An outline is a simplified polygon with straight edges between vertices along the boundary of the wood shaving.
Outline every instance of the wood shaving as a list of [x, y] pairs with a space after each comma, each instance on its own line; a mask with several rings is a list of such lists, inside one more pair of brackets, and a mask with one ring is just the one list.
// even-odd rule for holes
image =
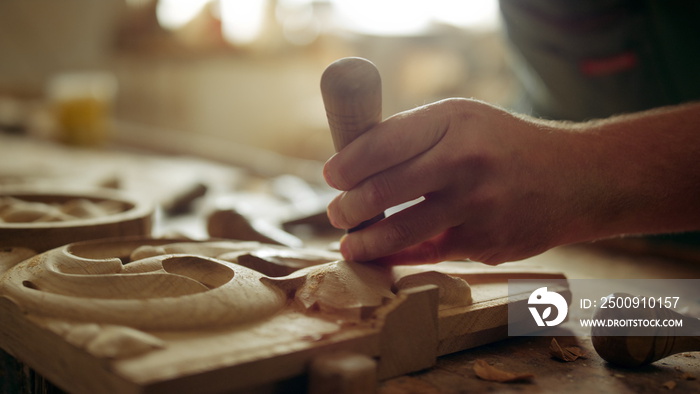
[[672, 381], [668, 381], [662, 384], [662, 388], [663, 387], [669, 390], [673, 390], [676, 386], [677, 384], [676, 382], [671, 380]]
[[519, 382], [525, 382], [530, 381], [534, 378], [534, 374], [522, 373], [516, 373], [505, 371], [490, 365], [488, 362], [482, 359], [477, 359], [473, 367], [475, 374], [480, 378], [484, 380], [504, 383]]
[[552, 338], [549, 349], [551, 356], [559, 360], [566, 362], [571, 362], [576, 360], [580, 358], [586, 358], [586, 353], [580, 347], [576, 346], [568, 346], [564, 347], [560, 346], [556, 338]]
[[693, 375], [687, 372], [685, 372], [681, 374], [681, 379], [688, 380], [695, 380], [697, 379], [696, 376]]

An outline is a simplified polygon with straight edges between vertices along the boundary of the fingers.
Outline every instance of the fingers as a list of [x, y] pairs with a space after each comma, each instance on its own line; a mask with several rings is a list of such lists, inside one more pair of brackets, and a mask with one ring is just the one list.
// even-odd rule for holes
[[436, 236], [421, 243], [409, 247], [391, 255], [381, 257], [373, 261], [386, 265], [406, 265], [429, 264], [436, 263], [448, 260], [459, 260], [468, 259], [467, 255], [456, 250], [453, 243], [449, 241], [451, 229], [449, 229], [444, 232]]
[[[342, 254], [347, 260], [360, 261], [371, 261], [383, 256], [392, 255], [413, 245], [422, 243], [434, 237], [449, 228], [459, 224], [459, 220], [453, 215], [445, 214], [451, 212], [450, 205], [443, 198], [433, 195], [428, 195], [425, 200], [391, 216], [361, 231], [351, 233], [343, 237], [340, 248]], [[431, 244], [425, 244], [422, 253], [431, 254], [430, 258], [438, 261], [445, 256], [444, 251], [438, 248], [430, 249]]]
[[444, 135], [449, 125], [448, 117], [445, 109], [438, 105], [433, 104], [399, 114], [386, 120], [360, 136], [338, 153], [329, 159], [324, 168], [324, 177], [329, 185], [340, 190], [349, 190], [370, 176], [404, 162], [428, 150], [437, 144]]
[[[489, 239], [489, 235], [474, 233], [468, 227], [468, 223], [458, 226], [446, 228], [434, 236], [423, 239], [402, 249], [391, 252], [391, 254], [383, 255], [384, 251], [376, 252], [372, 248], [373, 242], [365, 238], [345, 236], [341, 241], [341, 252], [346, 260], [363, 261], [370, 261], [387, 265], [406, 265], [429, 264], [452, 260], [471, 260], [491, 265], [496, 265], [508, 261], [514, 261], [545, 251], [545, 247], [533, 250], [527, 249], [518, 253], [519, 249], [511, 250], [505, 245], [493, 244], [483, 241]], [[395, 248], [388, 248], [385, 250], [392, 250]], [[397, 243], [396, 247], [400, 248]]]
[[348, 229], [352, 228], [364, 221], [374, 217], [387, 209], [406, 202], [411, 201], [443, 188], [448, 180], [447, 171], [435, 162], [430, 154], [423, 154], [400, 166], [396, 166], [370, 177], [351, 190], [340, 194], [328, 205], [328, 216], [332, 224], [337, 228]]
[[510, 256], [501, 252], [501, 250], [487, 248], [485, 249], [475, 248], [468, 237], [465, 237], [460, 228], [453, 227], [446, 230], [442, 233], [421, 243], [409, 247], [391, 255], [381, 257], [373, 260], [374, 262], [387, 265], [406, 265], [429, 264], [452, 260], [470, 260], [491, 265], [496, 265], [508, 261]]

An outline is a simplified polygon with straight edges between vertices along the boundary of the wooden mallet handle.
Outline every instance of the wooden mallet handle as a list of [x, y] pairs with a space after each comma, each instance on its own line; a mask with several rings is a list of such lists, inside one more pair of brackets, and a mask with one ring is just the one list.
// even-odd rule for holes
[[[353, 57], [339, 59], [328, 66], [321, 77], [321, 91], [327, 117], [335, 149], [339, 151], [356, 138], [380, 122], [382, 113], [382, 98], [381, 77], [374, 64], [365, 59]], [[384, 218], [383, 213], [376, 217], [362, 223], [348, 232], [359, 230]]]

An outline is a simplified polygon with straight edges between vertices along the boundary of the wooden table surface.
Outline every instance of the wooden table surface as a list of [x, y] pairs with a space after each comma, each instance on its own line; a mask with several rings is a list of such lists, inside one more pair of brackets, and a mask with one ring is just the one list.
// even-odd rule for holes
[[[492, 392], [543, 393], [587, 393], [591, 392], [614, 393], [700, 392], [700, 353], [684, 353], [672, 356], [645, 367], [637, 369], [621, 369], [610, 366], [596, 354], [588, 337], [562, 337], [561, 342], [576, 341], [587, 353], [586, 358], [570, 362], [556, 361], [549, 353], [550, 337], [515, 337], [504, 341], [441, 357], [434, 368], [381, 382], [377, 386], [379, 393], [471, 393]], [[592, 245], [580, 245], [557, 248], [527, 260], [531, 264], [559, 269], [572, 279], [587, 278], [621, 278], [630, 279], [653, 278], [674, 278], [683, 279], [700, 278], [700, 261], [655, 256], [646, 249], [641, 253], [633, 253], [606, 242]], [[60, 392], [3, 353], [0, 359], [0, 390], [7, 392]], [[533, 374], [531, 381], [518, 383], [496, 383], [482, 380], [475, 375], [472, 367], [478, 358], [506, 371]], [[0, 158], [3, 152], [2, 146], [11, 146], [13, 155], [3, 156], [28, 159], [32, 152], [17, 152], [18, 147], [31, 150], [27, 144], [3, 141], [0, 145]], [[5, 168], [3, 175], [8, 176], [8, 167], [23, 168], [34, 177], [46, 164], [28, 167], [13, 160], [12, 166], [0, 159], [0, 169]], [[304, 390], [306, 382], [298, 379], [275, 387], [284, 391]], [[180, 231], [188, 220], [181, 216], [171, 221]], [[38, 164], [46, 157], [46, 147], [42, 146], [42, 154], [36, 158]], [[632, 241], [623, 245], [639, 245]], [[237, 171], [230, 178], [238, 179]], [[167, 218], [163, 229], [168, 230]], [[160, 166], [148, 160], [149, 165]], [[169, 165], [176, 161], [168, 159]], [[59, 153], [55, 157], [65, 157]]]
[[[681, 353], [639, 369], [623, 369], [610, 366], [594, 352], [589, 338], [576, 338], [581, 347], [589, 352], [587, 358], [569, 362], [558, 361], [550, 356], [548, 349], [551, 337], [520, 337], [443, 357], [433, 369], [392, 379], [381, 383], [379, 387], [379, 393], [477, 393], [488, 392], [521, 393], [654, 393], [670, 391], [665, 385], [674, 386], [672, 392], [685, 393], [700, 393], [700, 382], [695, 378], [700, 377], [700, 360], [696, 353]], [[531, 382], [515, 383], [488, 382], [477, 378], [472, 368], [476, 359], [482, 359], [499, 368], [516, 373], [532, 373], [534, 377]]]
[[[586, 358], [564, 363], [550, 356], [549, 347], [552, 337], [515, 337], [496, 343], [441, 357], [434, 368], [385, 381], [379, 385], [379, 393], [478, 393], [487, 392], [510, 393], [675, 393], [700, 393], [700, 352], [679, 353], [641, 368], [628, 369], [611, 366], [598, 356], [591, 343], [590, 337], [557, 337], [560, 344], [575, 343], [587, 353]], [[655, 278], [676, 278], [683, 279], [700, 278], [700, 263], [633, 253], [596, 245], [582, 245], [558, 248], [527, 260], [535, 264], [559, 267], [570, 279], [601, 278], [621, 278], [632, 279]], [[482, 359], [494, 366], [513, 373], [527, 373], [535, 375], [530, 382], [512, 383], [501, 383], [485, 381], [477, 377], [473, 370], [476, 359]]]
[[[561, 345], [575, 343], [586, 352], [586, 357], [572, 362], [562, 362], [551, 357], [549, 347], [552, 337], [515, 337], [496, 343], [441, 357], [433, 368], [380, 382], [377, 387], [378, 393], [479, 393], [483, 392], [524, 393], [587, 393], [591, 392], [610, 393], [656, 393], [660, 392], [695, 393], [700, 391], [700, 353], [682, 353], [663, 359], [643, 368], [627, 369], [610, 366], [596, 354], [589, 337], [557, 337]], [[612, 277], [619, 278], [697, 278], [700, 272], [695, 263], [626, 253], [588, 245], [557, 248], [527, 261], [534, 264], [555, 266], [566, 272], [570, 278]], [[2, 377], [19, 376], [21, 387], [15, 382], [8, 392], [29, 392], [52, 393], [61, 391], [28, 371], [20, 364], [9, 361], [5, 358]], [[526, 373], [534, 375], [530, 382], [504, 383], [485, 381], [477, 377], [473, 370], [474, 362], [479, 359], [503, 370], [515, 373]], [[288, 392], [297, 392], [306, 388], [305, 381], [298, 379], [275, 386], [273, 391]]]

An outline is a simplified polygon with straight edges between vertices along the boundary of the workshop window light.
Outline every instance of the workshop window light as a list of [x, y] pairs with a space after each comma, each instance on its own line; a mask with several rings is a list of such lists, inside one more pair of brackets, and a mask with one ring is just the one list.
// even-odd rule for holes
[[427, 28], [430, 20], [427, 14], [432, 2], [420, 1], [392, 0], [331, 0], [340, 23], [348, 30], [375, 35], [409, 35], [418, 34]]
[[432, 13], [434, 20], [440, 22], [460, 27], [478, 30], [494, 30], [500, 27], [500, 13], [498, 0], [433, 0], [429, 3], [433, 4]]
[[[254, 41], [262, 32], [265, 20], [266, 12], [271, 5], [269, 0], [159, 0], [157, 8], [157, 17], [160, 25], [164, 28], [170, 30], [176, 30], [182, 27], [199, 14], [209, 2], [217, 6], [212, 9], [215, 17], [221, 20], [222, 28], [222, 36], [228, 41], [234, 44], [248, 44]], [[313, 41], [320, 33], [320, 23], [315, 18], [313, 12], [313, 1], [307, 0], [275, 0], [277, 19], [287, 40], [293, 44], [306, 45]], [[136, 6], [136, 2], [148, 0], [127, 0]]]
[[434, 23], [442, 23], [464, 28], [481, 29], [494, 29], [498, 27], [499, 19], [498, 0], [433, 0], [429, 1], [421, 0], [329, 0], [334, 6], [337, 18], [347, 29], [361, 33], [377, 35], [418, 35], [422, 33]]
[[312, 43], [321, 33], [322, 29], [320, 19], [316, 12], [313, 2], [308, 0], [277, 0], [276, 15], [277, 22], [280, 24], [285, 39], [290, 43], [301, 46]]
[[261, 34], [265, 18], [265, 13], [268, 6], [268, 0], [219, 0], [221, 24], [223, 37], [228, 41], [234, 44], [248, 44], [254, 42], [257, 37]]
[[218, 16], [221, 20], [223, 38], [234, 44], [248, 44], [254, 42], [262, 33], [269, 7], [277, 6], [277, 19], [288, 38], [298, 44], [311, 42], [320, 31], [312, 13], [315, 5], [322, 4], [330, 4], [335, 28], [362, 34], [381, 35], [420, 35], [435, 23], [452, 25], [457, 27], [483, 30], [497, 28], [499, 23], [498, 10], [498, 0], [293, 0], [158, 0], [157, 15], [160, 25], [167, 29], [175, 30], [185, 25], [197, 15], [209, 2], [218, 5]]
[[164, 28], [170, 30], [177, 30], [185, 25], [199, 14], [207, 4], [214, 3], [218, 12], [216, 16], [221, 20], [222, 36], [228, 41], [234, 44], [248, 44], [254, 41], [261, 33], [269, 0], [220, 0], [216, 1], [208, 0], [159, 0], [157, 7], [157, 16], [159, 24]]
[[176, 30], [185, 25], [198, 14], [199, 14], [206, 4], [212, 0], [158, 0], [156, 11], [156, 15], [159, 23], [163, 28], [170, 30]]

